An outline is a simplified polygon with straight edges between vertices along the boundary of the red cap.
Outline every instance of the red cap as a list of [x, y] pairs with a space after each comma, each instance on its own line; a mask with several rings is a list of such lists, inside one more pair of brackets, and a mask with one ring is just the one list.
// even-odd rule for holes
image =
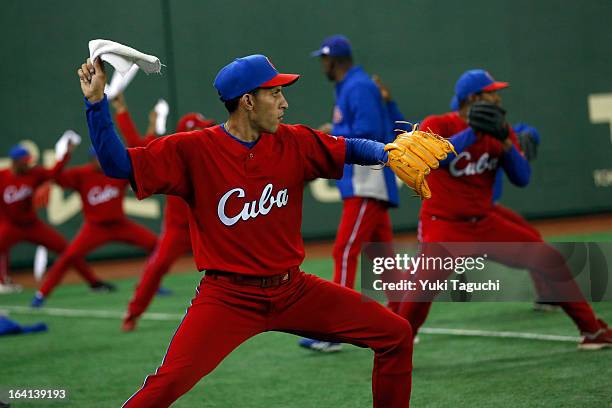
[[186, 114], [181, 117], [177, 124], [176, 132], [185, 132], [190, 131], [196, 128], [205, 128], [213, 126], [215, 123], [215, 121], [211, 119], [206, 119], [202, 114], [198, 113], [191, 112]]

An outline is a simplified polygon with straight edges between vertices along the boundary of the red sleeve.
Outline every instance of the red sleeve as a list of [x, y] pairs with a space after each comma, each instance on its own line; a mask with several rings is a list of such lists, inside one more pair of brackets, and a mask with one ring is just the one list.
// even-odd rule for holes
[[75, 168], [70, 168], [72, 169], [67, 169], [58, 174], [55, 178], [55, 182], [63, 188], [68, 189], [78, 190], [80, 182], [80, 173], [79, 169]]
[[133, 171], [135, 192], [138, 199], [143, 199], [153, 194], [170, 194], [187, 198], [191, 196], [192, 188], [187, 164], [189, 160], [189, 153], [197, 150], [189, 147], [191, 139], [182, 135], [173, 135], [162, 138], [158, 138], [145, 147], [127, 148], [131, 160]]
[[35, 168], [37, 175], [38, 179], [37, 181], [39, 185], [47, 181], [55, 178], [59, 174], [63, 171], [63, 169], [72, 156], [68, 153], [64, 155], [63, 159], [57, 162], [51, 169], [47, 169], [39, 166]]
[[444, 121], [440, 117], [436, 116], [427, 116], [419, 126], [419, 129], [425, 131], [437, 134], [443, 137], [448, 138], [454, 135], [448, 134], [447, 129]]
[[151, 133], [153, 134], [146, 134], [143, 138], [143, 146], [145, 146], [154, 140], [158, 137], [155, 133]]
[[304, 172], [305, 180], [312, 180], [318, 178], [337, 179], [341, 178], [343, 174], [346, 153], [345, 138], [333, 136], [318, 131], [305, 126], [294, 126], [297, 131], [296, 140], [303, 158]]
[[142, 138], [133, 121], [129, 112], [130, 111], [126, 111], [116, 114], [115, 118], [118, 127], [120, 131], [127, 143], [128, 147], [137, 147], [146, 146], [147, 142]]

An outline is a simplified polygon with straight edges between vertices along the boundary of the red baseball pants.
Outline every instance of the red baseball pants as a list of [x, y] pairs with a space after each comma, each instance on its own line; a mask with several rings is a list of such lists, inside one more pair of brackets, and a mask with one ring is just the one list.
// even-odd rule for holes
[[191, 243], [189, 229], [179, 228], [172, 228], [163, 231], [159, 238], [157, 245], [154, 251], [147, 262], [144, 270], [133, 296], [128, 305], [128, 315], [135, 317], [139, 317], [146, 310], [160, 286], [161, 279], [168, 271], [174, 262], [181, 256], [191, 251]]
[[[428, 243], [443, 242], [543, 242], [541, 237], [535, 235], [519, 225], [501, 216], [495, 212], [490, 212], [487, 216], [476, 221], [458, 221], [444, 220], [433, 217], [421, 217], [421, 224], [422, 242]], [[559, 277], [571, 276], [571, 272], [562, 260], [562, 255], [553, 247], [546, 245], [540, 245], [535, 249], [538, 253], [529, 253], [529, 247], [525, 247], [525, 252], [515, 253], [505, 250], [501, 244], [499, 253], [491, 253], [491, 248], [487, 250], [489, 258], [508, 266], [524, 269], [530, 269], [545, 276], [550, 277], [553, 282]], [[595, 333], [600, 327], [593, 310], [586, 301], [577, 302], [560, 302], [560, 305], [574, 322], [581, 332]], [[399, 314], [410, 322], [415, 335], [426, 319], [431, 306], [431, 301], [416, 302], [404, 301], [400, 307]], [[425, 272], [424, 277], [433, 281], [438, 280], [446, 280], [452, 271], [446, 270], [417, 271], [417, 274]], [[426, 297], [426, 295], [413, 292], [406, 295], [405, 300], [412, 298]], [[580, 293], [576, 286], [574, 293]]]
[[393, 238], [390, 218], [387, 204], [379, 200], [357, 197], [344, 199], [341, 220], [338, 229], [333, 251], [334, 265], [335, 269], [333, 281], [343, 286], [354, 288], [358, 256], [364, 242], [391, 242]]
[[[521, 216], [510, 209], [496, 203], [493, 207], [493, 211], [498, 215], [510, 221], [523, 228], [525, 233], [533, 235], [535, 241], [536, 240], [543, 241], [541, 234]], [[539, 274], [530, 270], [529, 272], [534, 284], [537, 293], [540, 299], [545, 299], [546, 286]]]
[[8, 283], [9, 279], [8, 280], [9, 259], [9, 255], [8, 251], [2, 251], [4, 252], [0, 252], [0, 284], [7, 283]]
[[249, 338], [266, 331], [280, 331], [328, 341], [351, 343], [361, 347], [369, 347], [375, 352], [372, 378], [373, 406], [380, 408], [408, 407], [411, 390], [412, 356], [412, 334], [408, 322], [375, 302], [364, 300], [358, 292], [305, 273], [294, 270], [288, 283], [272, 288], [264, 288], [241, 285], [209, 276], [203, 278], [191, 305], [173, 337], [163, 362], [154, 375], [147, 377], [142, 387], [125, 403], [123, 407], [167, 407], [189, 390], [203, 377], [210, 373], [229, 353]]
[[104, 244], [114, 241], [122, 242], [134, 245], [142, 248], [150, 252], [154, 249], [157, 239], [156, 235], [146, 228], [126, 218], [126, 219], [109, 223], [98, 224], [89, 222], [85, 222], [76, 236], [62, 255], [53, 265], [46, 275], [43, 283], [39, 290], [43, 296], [47, 297], [61, 281], [66, 272], [69, 265], [76, 259], [81, 259], [96, 248]]
[[[60, 254], [64, 252], [68, 246], [68, 242], [56, 230], [39, 220], [30, 224], [22, 225], [17, 225], [7, 222], [0, 224], [0, 253], [4, 253], [8, 254], [10, 248], [17, 243], [24, 241], [44, 246], [55, 253]], [[94, 283], [98, 281], [90, 267], [88, 266], [83, 257], [74, 257], [70, 263], [76, 268], [78, 273], [90, 284]]]

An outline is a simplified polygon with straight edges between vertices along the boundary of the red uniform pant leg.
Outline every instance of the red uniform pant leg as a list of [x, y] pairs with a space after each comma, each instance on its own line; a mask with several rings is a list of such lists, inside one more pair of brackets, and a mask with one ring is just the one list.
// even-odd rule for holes
[[[504, 247], [500, 247], [498, 252], [489, 254], [490, 258], [509, 266], [524, 269], [528, 269], [541, 276], [545, 285], [549, 282], [564, 280], [567, 288], [562, 290], [574, 298], [582, 298], [581, 291], [571, 278], [572, 274], [563, 257], [557, 250], [532, 234], [519, 225], [507, 220], [495, 213], [492, 213], [479, 223], [479, 235], [484, 242], [494, 242], [498, 241], [511, 242], [537, 242], [541, 245], [525, 246], [515, 253]], [[585, 300], [561, 302], [559, 304], [574, 322], [581, 332], [593, 333], [597, 331], [600, 326], [590, 305]]]
[[[490, 259], [512, 267], [531, 270], [535, 274], [542, 276], [542, 281], [555, 281], [572, 275], [564, 262], [560, 253], [550, 246], [543, 243], [542, 239], [520, 225], [504, 218], [493, 212], [479, 222], [457, 221], [451, 221], [425, 217], [421, 220], [423, 238], [423, 242], [538, 242], [543, 244], [523, 247], [500, 245], [498, 250], [493, 250], [493, 246], [487, 249]], [[595, 332], [600, 328], [595, 315], [589, 304], [584, 301], [560, 302], [562, 307], [582, 332]], [[415, 333], [425, 320], [431, 306], [429, 302], [413, 302], [405, 301], [400, 308], [400, 315], [409, 320]], [[572, 296], [580, 296], [580, 290], [570, 280], [567, 285]], [[415, 297], [415, 293], [410, 293], [410, 297]], [[446, 278], [439, 275], [437, 279]]]
[[358, 292], [311, 275], [301, 273], [297, 276], [293, 291], [282, 301], [275, 304], [276, 311], [270, 324], [272, 330], [288, 332], [311, 338], [335, 342], [344, 342], [371, 349], [375, 352], [372, 379], [374, 407], [408, 407], [410, 402], [412, 366], [412, 333], [408, 322], [375, 301], [367, 300]]
[[0, 252], [0, 284], [7, 283], [9, 279], [8, 279], [9, 257], [9, 253], [10, 252], [6, 251], [4, 252]]
[[[529, 224], [529, 222], [513, 211], [499, 204], [493, 206], [493, 210], [496, 214], [509, 221], [523, 228], [526, 234], [532, 234], [535, 238], [544, 241], [539, 231]], [[546, 286], [539, 274], [535, 273], [530, 269], [529, 271], [531, 279], [533, 280], [535, 289], [539, 299], [544, 299], [547, 297], [546, 292]]]
[[[475, 223], [464, 221], [454, 221], [444, 220], [436, 217], [422, 216], [419, 222], [419, 236], [421, 242], [425, 243], [448, 242], [468, 242], [473, 241], [477, 233], [477, 229]], [[398, 314], [408, 320], [412, 327], [415, 337], [420, 328], [424, 323], [428, 315], [432, 305], [432, 297], [436, 294], [430, 290], [426, 292], [422, 290], [420, 285], [417, 281], [417, 290], [408, 292], [400, 305]], [[430, 281], [442, 280], [446, 280], [451, 272], [444, 270], [423, 270], [422, 268], [416, 271], [412, 279], [417, 280], [422, 279], [426, 279]], [[429, 257], [437, 256], [435, 246], [425, 246], [425, 256]]]
[[[68, 242], [64, 237], [51, 227], [41, 221], [37, 221], [35, 232], [34, 230], [35, 236], [29, 241], [43, 246], [54, 252], [61, 257], [62, 253], [68, 248]], [[79, 257], [73, 257], [70, 262], [85, 281], [91, 284], [97, 281], [94, 272], [85, 260], [84, 256]]]
[[128, 305], [128, 314], [134, 317], [138, 317], [145, 311], [155, 295], [160, 286], [161, 279], [168, 271], [173, 263], [181, 256], [187, 253], [191, 250], [191, 241], [188, 229], [171, 228], [163, 231], [159, 238], [157, 245], [147, 262], [144, 270], [133, 296]]
[[25, 227], [19, 228], [10, 223], [5, 221], [0, 223], [0, 284], [5, 283], [9, 281], [9, 264], [8, 259], [11, 247], [17, 243], [25, 239], [27, 233]]
[[[84, 260], [85, 256], [96, 248], [108, 241], [104, 228], [91, 223], [85, 222], [70, 244], [65, 248], [56, 261], [46, 274], [39, 291], [45, 297], [49, 296], [54, 289], [62, 280], [69, 267], [80, 260]], [[85, 275], [81, 274], [90, 285], [100, 280], [92, 273]], [[47, 248], [54, 250], [52, 247]]]
[[112, 237], [111, 240], [124, 242], [144, 249], [148, 252], [152, 252], [154, 250], [157, 243], [157, 236], [150, 230], [141, 225], [126, 218], [112, 227], [110, 232]]
[[355, 278], [358, 258], [363, 242], [373, 241], [374, 233], [378, 228], [388, 220], [388, 209], [386, 204], [377, 200], [365, 198], [354, 197], [344, 200], [341, 221], [339, 225], [334, 246], [333, 253], [335, 271], [333, 281], [343, 286], [353, 288], [355, 283]]
[[[387, 244], [389, 244], [383, 247], [384, 252], [382, 253], [376, 250], [377, 253], [370, 255], [366, 253], [372, 260], [374, 256], [384, 256], [388, 258], [393, 258], [396, 252], [392, 244], [393, 240], [393, 232], [391, 220], [388, 209], [388, 207], [380, 210], [384, 212], [380, 215], [378, 225], [376, 225], [372, 234], [371, 241]], [[402, 270], [396, 269], [385, 271], [381, 278], [386, 282], [398, 282], [402, 279], [406, 279]], [[397, 313], [401, 302], [391, 300], [394, 295], [393, 291], [388, 291], [387, 296], [388, 300], [387, 305], [391, 310]]]
[[170, 345], [161, 365], [153, 375], [147, 377], [143, 385], [123, 406], [127, 407], [160, 408], [169, 406], [177, 399], [192, 388], [201, 378], [209, 373], [233, 350], [249, 338], [266, 330], [266, 315], [269, 305], [269, 298], [265, 296], [258, 296], [247, 293], [243, 295], [235, 290], [227, 291], [226, 283], [205, 277], [200, 285], [198, 292], [172, 339]]

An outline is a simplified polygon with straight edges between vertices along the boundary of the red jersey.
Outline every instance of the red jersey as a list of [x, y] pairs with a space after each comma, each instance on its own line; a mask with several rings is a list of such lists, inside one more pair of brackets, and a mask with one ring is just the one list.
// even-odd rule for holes
[[57, 183], [63, 187], [75, 190], [80, 194], [83, 207], [84, 218], [88, 222], [100, 223], [105, 222], [110, 222], [125, 219], [125, 214], [123, 208], [123, 203], [125, 195], [125, 189], [129, 183], [129, 180], [111, 178], [106, 176], [92, 164], [88, 164], [81, 166], [72, 168], [64, 171], [56, 177]]
[[[163, 222], [163, 229], [175, 228], [188, 230], [189, 226], [189, 208], [182, 198], [173, 196], [167, 196]], [[128, 111], [116, 114], [116, 122], [129, 147], [143, 147], [152, 141], [156, 139], [156, 135], [147, 135], [141, 137]]]
[[[500, 141], [490, 136], [479, 136], [477, 141], [462, 152], [445, 167], [434, 170], [427, 177], [427, 181], [431, 189], [432, 197], [423, 201], [421, 209], [421, 216], [435, 216], [448, 219], [462, 219], [485, 216], [492, 208], [493, 185], [504, 147]], [[456, 111], [441, 115], [429, 116], [421, 123], [420, 128], [433, 131], [443, 137], [448, 138], [468, 128], [467, 122], [460, 117]], [[510, 127], [510, 138], [518, 149], [518, 140]]]
[[38, 219], [33, 203], [33, 196], [35, 189], [47, 181], [52, 179], [61, 171], [65, 164], [69, 159], [69, 155], [66, 155], [63, 160], [59, 161], [52, 169], [47, 169], [40, 166], [33, 167], [23, 174], [16, 174], [10, 169], [6, 169], [0, 170], [0, 198], [6, 219], [16, 224], [29, 224]]
[[176, 195], [183, 198], [191, 208], [190, 228], [195, 260], [199, 270], [212, 269], [261, 276], [277, 274], [289, 268], [300, 265], [305, 257], [301, 232], [303, 188], [306, 181], [318, 178], [341, 178], [345, 157], [345, 143], [343, 138], [330, 136], [300, 125], [281, 125], [274, 134], [263, 133], [257, 143], [250, 149], [229, 135], [219, 126], [159, 138], [144, 147], [128, 149], [132, 162], [137, 196], [141, 199], [156, 193]]

